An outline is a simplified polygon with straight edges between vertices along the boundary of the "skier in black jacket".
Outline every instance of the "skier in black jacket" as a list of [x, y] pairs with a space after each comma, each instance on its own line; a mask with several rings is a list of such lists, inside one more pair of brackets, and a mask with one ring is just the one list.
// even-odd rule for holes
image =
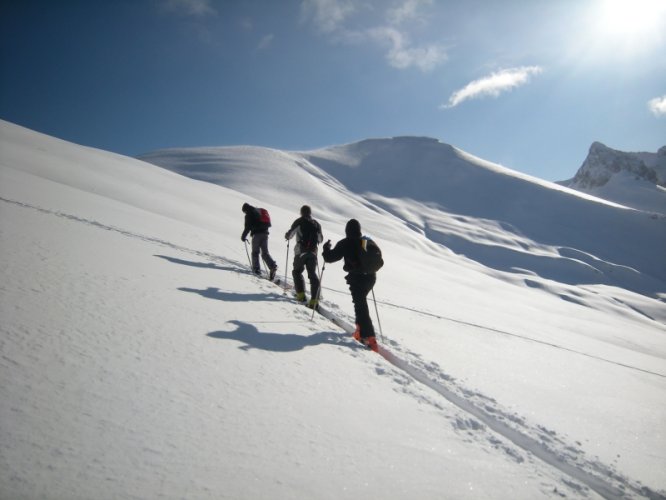
[[301, 217], [295, 220], [285, 235], [285, 239], [289, 240], [296, 235], [296, 243], [294, 253], [293, 269], [292, 273], [296, 295], [296, 299], [300, 302], [305, 302], [305, 285], [302, 272], [307, 269], [308, 276], [310, 284], [311, 298], [307, 305], [311, 308], [316, 309], [318, 305], [318, 301], [320, 281], [317, 275], [317, 249], [323, 238], [320, 224], [311, 216], [311, 208], [307, 205], [303, 205], [300, 210]]
[[247, 203], [243, 203], [242, 210], [245, 214], [244, 229], [240, 239], [245, 243], [248, 232], [252, 237], [252, 270], [254, 274], [259, 275], [261, 274], [259, 259], [260, 252], [263, 259], [269, 269], [269, 279], [273, 280], [277, 270], [277, 264], [271, 256], [268, 250], [268, 241], [270, 222], [262, 222], [259, 209], [252, 206]]
[[325, 243], [323, 249], [323, 260], [328, 263], [338, 261], [344, 258], [344, 270], [348, 272], [346, 279], [349, 286], [355, 311], [356, 321], [356, 330], [353, 337], [374, 351], [378, 350], [375, 334], [367, 302], [367, 295], [373, 288], [376, 281], [376, 273], [361, 273], [359, 256], [361, 249], [361, 240], [362, 236], [360, 223], [353, 218], [347, 222], [345, 229], [346, 237], [338, 242], [332, 250], [330, 240]]

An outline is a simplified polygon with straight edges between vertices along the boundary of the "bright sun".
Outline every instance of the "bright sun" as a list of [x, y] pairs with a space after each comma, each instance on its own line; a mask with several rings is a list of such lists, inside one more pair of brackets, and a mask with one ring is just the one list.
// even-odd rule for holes
[[609, 40], [628, 44], [637, 45], [653, 41], [655, 37], [660, 38], [665, 27], [666, 11], [666, 0], [601, 0], [599, 4], [599, 10], [597, 14], [598, 31], [600, 35]]

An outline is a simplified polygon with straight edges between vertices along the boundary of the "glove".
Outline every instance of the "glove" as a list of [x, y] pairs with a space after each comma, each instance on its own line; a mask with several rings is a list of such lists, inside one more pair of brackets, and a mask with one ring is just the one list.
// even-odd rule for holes
[[331, 241], [329, 240], [323, 245], [323, 249], [326, 251], [330, 251], [331, 245]]
[[285, 240], [289, 240], [290, 232], [291, 231], [287, 231], [285, 234]]
[[246, 242], [247, 242], [247, 240], [245, 236], [241, 236], [241, 241]]

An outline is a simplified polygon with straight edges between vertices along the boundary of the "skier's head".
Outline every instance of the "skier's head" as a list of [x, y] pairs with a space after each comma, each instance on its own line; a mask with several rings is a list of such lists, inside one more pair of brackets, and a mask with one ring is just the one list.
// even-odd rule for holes
[[310, 217], [311, 215], [311, 207], [307, 205], [303, 205], [300, 210], [300, 212], [301, 216], [306, 217]]
[[244, 203], [242, 207], [242, 211], [245, 213], [247, 213], [252, 207], [248, 203]]
[[346, 236], [350, 238], [361, 238], [362, 235], [360, 223], [355, 219], [350, 219], [347, 223], [345, 229]]

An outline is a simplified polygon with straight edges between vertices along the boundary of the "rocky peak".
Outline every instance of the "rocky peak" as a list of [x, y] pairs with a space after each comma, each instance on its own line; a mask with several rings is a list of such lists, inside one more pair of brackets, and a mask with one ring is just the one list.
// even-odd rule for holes
[[[613, 175], [623, 172], [630, 174], [635, 178], [657, 184], [658, 178], [656, 170], [646, 165], [641, 153], [628, 153], [612, 149], [599, 142], [594, 142], [591, 146], [587, 157], [573, 179], [569, 184], [572, 188], [587, 189], [604, 186]], [[666, 145], [659, 150], [659, 155], [666, 154]]]

